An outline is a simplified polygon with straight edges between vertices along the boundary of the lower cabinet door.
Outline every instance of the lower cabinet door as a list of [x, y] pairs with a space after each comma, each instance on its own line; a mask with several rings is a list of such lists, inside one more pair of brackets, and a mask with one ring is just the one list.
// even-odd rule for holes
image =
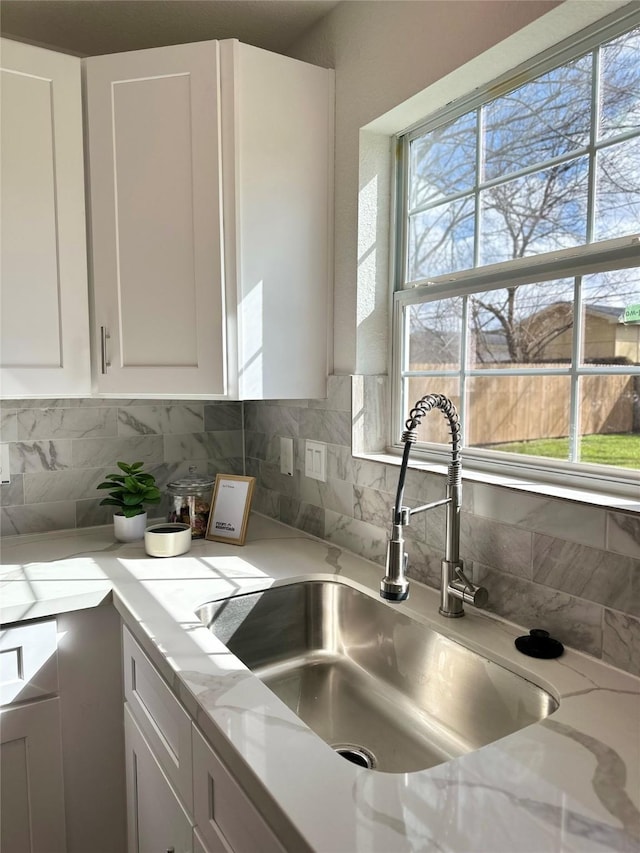
[[212, 853], [284, 853], [284, 849], [269, 827], [198, 730], [193, 726], [193, 735], [194, 815], [198, 833], [207, 850]]
[[129, 853], [193, 853], [193, 824], [170, 784], [127, 707], [125, 705], [125, 737], [127, 776], [127, 816]]
[[[193, 845], [193, 853], [213, 853], [205, 844], [203, 840], [196, 829], [194, 830]], [[231, 849], [227, 847], [224, 847], [225, 852]]]
[[65, 815], [60, 725], [60, 699], [52, 698], [17, 707], [3, 709], [0, 715], [0, 813], [0, 850], [11, 853], [66, 853]]

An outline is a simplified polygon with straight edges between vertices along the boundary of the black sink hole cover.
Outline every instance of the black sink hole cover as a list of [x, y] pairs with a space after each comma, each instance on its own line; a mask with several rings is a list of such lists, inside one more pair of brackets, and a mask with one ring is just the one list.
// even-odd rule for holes
[[531, 657], [545, 659], [551, 659], [556, 658], [562, 655], [564, 651], [564, 647], [561, 642], [551, 637], [546, 630], [534, 628], [530, 630], [529, 635], [527, 635], [516, 638], [515, 643], [516, 648], [521, 652]]

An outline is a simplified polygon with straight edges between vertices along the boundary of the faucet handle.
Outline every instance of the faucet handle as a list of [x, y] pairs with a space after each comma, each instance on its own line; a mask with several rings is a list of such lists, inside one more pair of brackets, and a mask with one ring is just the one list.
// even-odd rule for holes
[[488, 602], [489, 596], [487, 589], [482, 586], [478, 586], [468, 579], [460, 565], [455, 568], [456, 580], [452, 581], [449, 586], [451, 594], [459, 598], [464, 602], [477, 607], [485, 607]]

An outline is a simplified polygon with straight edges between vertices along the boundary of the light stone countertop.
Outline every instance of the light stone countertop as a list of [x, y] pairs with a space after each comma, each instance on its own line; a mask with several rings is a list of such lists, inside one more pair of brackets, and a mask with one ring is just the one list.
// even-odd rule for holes
[[408, 603], [393, 606], [545, 688], [561, 702], [558, 710], [545, 720], [462, 757], [420, 772], [393, 774], [362, 769], [340, 758], [233, 656], [193, 615], [198, 606], [221, 596], [263, 588], [280, 579], [345, 577], [355, 585], [377, 592], [381, 567], [254, 513], [245, 547], [196, 540], [188, 554], [172, 559], [148, 558], [141, 543], [116, 544], [110, 527], [3, 539], [0, 573], [0, 617], [3, 624], [96, 606], [112, 600], [126, 623], [291, 853], [307, 849], [329, 853], [400, 853], [404, 851], [457, 851], [467, 853], [637, 852], [640, 848], [640, 679], [570, 650], [555, 661], [537, 661], [517, 653], [512, 640], [524, 630], [467, 607], [466, 618], [452, 622], [437, 615], [438, 593], [413, 582]]

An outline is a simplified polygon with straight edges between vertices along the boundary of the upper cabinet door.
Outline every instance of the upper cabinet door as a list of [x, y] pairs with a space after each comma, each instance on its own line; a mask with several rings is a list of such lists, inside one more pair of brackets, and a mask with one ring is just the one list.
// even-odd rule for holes
[[77, 58], [2, 39], [0, 90], [1, 162], [1, 294], [0, 393], [5, 397], [43, 397], [86, 396], [91, 392], [83, 158], [81, 82], [81, 61]]
[[170, 396], [221, 395], [226, 393], [226, 344], [221, 247], [218, 43], [204, 42], [85, 59], [89, 168], [95, 349], [94, 354], [98, 391], [104, 394]]

